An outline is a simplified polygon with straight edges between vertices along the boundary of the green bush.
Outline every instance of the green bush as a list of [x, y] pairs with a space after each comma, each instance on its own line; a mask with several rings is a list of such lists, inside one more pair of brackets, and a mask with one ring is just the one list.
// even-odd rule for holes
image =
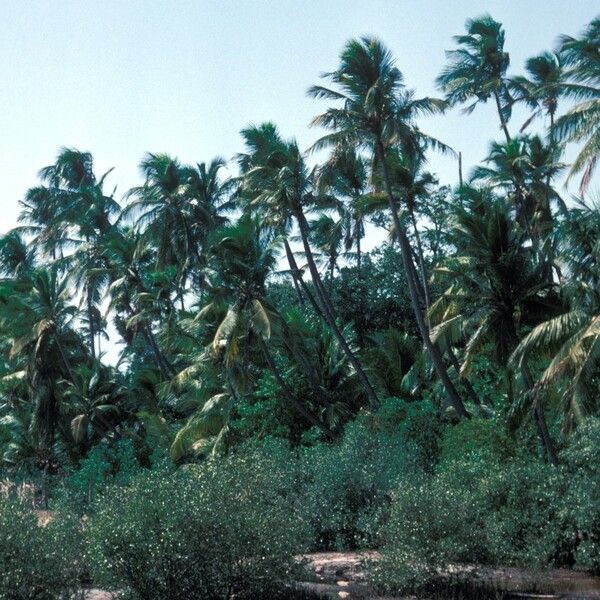
[[402, 481], [394, 495], [390, 519], [384, 530], [383, 558], [375, 572], [375, 580], [386, 589], [415, 590], [434, 581], [440, 572], [457, 563], [492, 565], [519, 565], [544, 567], [554, 563], [564, 535], [565, 525], [561, 512], [561, 476], [556, 470], [532, 457], [503, 463], [485, 453], [471, 453], [462, 460], [442, 461], [433, 477], [425, 475]]
[[245, 450], [232, 457], [186, 467], [165, 477], [159, 470], [137, 475], [128, 486], [113, 489], [109, 495], [98, 503], [98, 512], [90, 521], [88, 533], [96, 581], [113, 589], [127, 590], [134, 598], [152, 598], [158, 600], [181, 600], [198, 597], [203, 599], [277, 597], [290, 579], [293, 554], [302, 551], [309, 536], [307, 527], [295, 508], [293, 482], [282, 461], [269, 455], [281, 456], [278, 449], [266, 447], [262, 452]]
[[594, 417], [586, 420], [573, 434], [570, 445], [560, 456], [569, 475], [569, 483], [564, 499], [563, 515], [570, 527], [569, 537], [566, 541], [567, 546], [571, 546], [575, 563], [578, 567], [600, 574], [600, 463], [598, 459], [600, 455], [600, 418]]
[[349, 424], [342, 439], [337, 444], [320, 444], [302, 451], [302, 472], [305, 478], [303, 489], [306, 497], [305, 506], [316, 533], [315, 550], [336, 550], [377, 547], [380, 542], [380, 532], [389, 515], [392, 492], [406, 472], [429, 470], [436, 457], [440, 423], [433, 412], [421, 406], [408, 404], [396, 398], [389, 398], [376, 413], [361, 414], [354, 422]]
[[80, 577], [84, 566], [81, 550], [78, 524], [72, 519], [59, 513], [47, 527], [39, 527], [36, 514], [18, 502], [0, 499], [0, 598], [7, 600], [52, 600], [74, 598], [75, 591], [80, 585]]

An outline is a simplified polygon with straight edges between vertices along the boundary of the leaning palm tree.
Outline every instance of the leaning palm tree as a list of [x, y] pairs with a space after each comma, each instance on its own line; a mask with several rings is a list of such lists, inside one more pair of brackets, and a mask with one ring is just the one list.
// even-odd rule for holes
[[31, 428], [40, 446], [44, 459], [44, 504], [48, 502], [47, 477], [52, 465], [54, 443], [62, 421], [59, 386], [61, 380], [74, 380], [73, 369], [74, 353], [78, 360], [86, 360], [85, 351], [73, 326], [77, 313], [76, 307], [72, 305], [67, 279], [59, 275], [56, 266], [49, 269], [39, 269], [33, 272], [28, 282], [6, 281], [0, 289], [0, 302], [2, 306], [0, 326], [4, 332], [8, 331], [12, 341], [9, 357], [25, 356], [25, 373], [28, 390], [28, 398], [32, 407], [32, 417]]
[[446, 94], [446, 98], [451, 105], [473, 102], [463, 109], [470, 114], [479, 103], [484, 103], [493, 98], [498, 114], [501, 127], [508, 143], [511, 138], [507, 125], [511, 112], [512, 99], [507, 86], [506, 73], [509, 63], [509, 54], [504, 51], [505, 34], [501, 24], [488, 15], [484, 15], [475, 19], [469, 19], [466, 23], [466, 34], [454, 37], [460, 48], [447, 52], [448, 63], [437, 79], [437, 84]]
[[361, 242], [365, 235], [365, 227], [366, 217], [365, 202], [369, 186], [369, 177], [367, 159], [356, 149], [343, 146], [335, 147], [327, 161], [316, 170], [316, 186], [320, 193], [329, 195], [337, 200], [335, 205], [344, 229], [344, 244], [347, 251], [354, 247], [356, 252], [356, 262], [357, 272], [360, 278], [362, 257]]
[[343, 144], [368, 148], [382, 171], [387, 199], [400, 249], [413, 309], [422, 339], [452, 404], [460, 416], [468, 416], [467, 411], [445, 368], [440, 350], [431, 341], [428, 328], [420, 303], [417, 276], [407, 232], [401, 218], [395, 196], [388, 161], [389, 149], [397, 145], [406, 150], [422, 147], [427, 144], [438, 145], [436, 141], [423, 134], [415, 125], [417, 115], [441, 112], [445, 106], [444, 102], [429, 98], [416, 99], [404, 86], [401, 72], [395, 67], [392, 55], [380, 41], [374, 38], [348, 41], [341, 55], [341, 63], [337, 70], [325, 75], [334, 85], [335, 89], [319, 86], [310, 87], [309, 94], [316, 98], [323, 98], [341, 103], [340, 107], [330, 108], [313, 120], [313, 124], [332, 130], [315, 144], [315, 149]]
[[321, 430], [326, 437], [332, 439], [334, 435], [311, 410], [298, 400], [278, 368], [270, 347], [271, 332], [274, 327], [273, 323], [278, 317], [276, 310], [266, 299], [266, 279], [275, 266], [279, 241], [268, 229], [262, 229], [256, 220], [245, 215], [234, 225], [224, 228], [217, 233], [218, 239], [213, 243], [211, 252], [218, 285], [213, 291], [214, 299], [201, 310], [200, 317], [222, 308], [224, 303], [227, 307], [225, 314], [216, 329], [212, 342], [213, 353], [221, 355], [226, 368], [231, 368], [238, 359], [240, 354], [249, 351], [243, 346], [256, 344], [268, 368], [276, 380], [287, 403], [312, 425]]
[[596, 18], [587, 27], [580, 37], [562, 36], [561, 41], [561, 53], [568, 68], [568, 76], [575, 85], [567, 91], [570, 96], [583, 101], [557, 120], [555, 131], [557, 139], [577, 143], [583, 142], [583, 146], [571, 167], [569, 178], [578, 173], [583, 172], [579, 190], [582, 195], [586, 191], [594, 171], [600, 152], [600, 18]]
[[[269, 136], [258, 136], [260, 143], [254, 156], [244, 155], [239, 158], [242, 169], [252, 166], [244, 174], [242, 193], [246, 195], [249, 209], [262, 216], [268, 224], [283, 234], [286, 253], [292, 270], [297, 273], [297, 266], [285, 234], [289, 231], [294, 221], [297, 224], [304, 253], [311, 276], [315, 298], [309, 295], [316, 312], [323, 317], [331, 329], [356, 372], [372, 404], [378, 405], [376, 393], [362, 365], [345, 338], [336, 318], [335, 310], [317, 267], [310, 243], [310, 227], [304, 210], [318, 206], [320, 198], [314, 189], [314, 180], [298, 147], [297, 142], [283, 140], [273, 125], [265, 124], [261, 127]], [[255, 128], [247, 138], [256, 135]]]
[[327, 214], [322, 214], [315, 220], [309, 223], [310, 231], [310, 237], [315, 247], [319, 250], [322, 259], [326, 266], [328, 274], [328, 286], [331, 292], [333, 284], [334, 274], [338, 266], [338, 260], [342, 252], [342, 248], [344, 243], [344, 220], [340, 219], [336, 220]]

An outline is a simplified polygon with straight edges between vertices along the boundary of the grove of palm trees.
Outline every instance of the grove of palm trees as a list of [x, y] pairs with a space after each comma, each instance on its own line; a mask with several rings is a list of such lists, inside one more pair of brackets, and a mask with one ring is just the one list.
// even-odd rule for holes
[[[169, 154], [147, 153], [140, 162], [141, 183], [124, 193], [116, 186], [118, 170], [99, 171], [88, 149], [60, 148], [52, 165], [30, 165], [39, 182], [20, 198], [19, 224], [0, 238], [0, 599], [47, 600], [84, 597], [90, 587], [138, 600], [313, 598], [313, 590], [299, 589], [303, 553], [369, 551], [367, 584], [373, 593], [401, 598], [504, 598], [503, 589], [480, 588], [448, 576], [453, 566], [514, 567], [541, 574], [557, 568], [600, 576], [600, 204], [594, 167], [600, 158], [600, 17], [581, 30], [548, 41], [549, 49], [519, 65], [510, 62], [503, 25], [487, 14], [470, 19], [449, 45], [436, 82], [439, 97], [421, 97], [405, 79], [391, 49], [374, 36], [351, 39], [336, 56], [323, 56], [324, 75], [306, 93], [315, 100], [316, 143], [306, 149], [273, 122], [240, 124], [240, 145], [227, 157], [202, 157], [188, 165]], [[483, 103], [493, 106], [495, 118], [488, 123], [489, 153], [472, 166], [438, 136], [427, 118], [459, 108], [466, 123]], [[456, 161], [454, 185], [441, 185], [428, 161], [438, 153]]]

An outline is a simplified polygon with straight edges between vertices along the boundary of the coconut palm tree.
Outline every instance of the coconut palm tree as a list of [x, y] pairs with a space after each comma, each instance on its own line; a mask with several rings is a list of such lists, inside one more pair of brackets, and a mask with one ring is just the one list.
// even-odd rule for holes
[[600, 18], [596, 18], [589, 24], [580, 37], [562, 36], [561, 40], [560, 51], [568, 70], [568, 76], [572, 83], [566, 90], [570, 96], [582, 101], [557, 120], [554, 132], [557, 139], [569, 142], [584, 143], [570, 170], [569, 178], [583, 171], [579, 192], [583, 194], [587, 189], [600, 154]]
[[474, 19], [468, 19], [465, 26], [466, 34], [453, 37], [458, 45], [457, 49], [446, 52], [448, 63], [444, 68], [436, 81], [440, 89], [445, 92], [447, 101], [452, 105], [462, 104], [471, 102], [464, 110], [469, 114], [478, 104], [487, 102], [490, 98], [494, 100], [503, 132], [508, 143], [511, 139], [507, 124], [510, 118], [513, 99], [510, 95], [507, 83], [506, 72], [510, 62], [508, 53], [504, 51], [505, 33], [501, 24], [487, 14]]
[[[470, 202], [457, 209], [453, 240], [457, 253], [437, 269], [438, 276], [450, 282], [449, 287], [431, 307], [430, 316], [436, 326], [433, 331], [434, 338], [451, 342], [466, 341], [462, 372], [469, 373], [475, 358], [487, 344], [491, 345], [493, 360], [505, 368], [511, 354], [518, 345], [524, 327], [538, 324], [546, 315], [555, 314], [560, 309], [553, 286], [545, 279], [542, 266], [534, 264], [530, 249], [523, 244], [527, 236], [513, 221], [506, 203], [495, 197], [487, 190], [472, 194]], [[526, 360], [520, 365], [524, 388], [531, 399], [533, 416], [542, 443], [549, 460], [556, 465], [557, 457], [548, 430], [543, 409], [540, 405], [529, 366]]]
[[569, 310], [536, 326], [523, 338], [513, 354], [512, 361], [517, 365], [527, 358], [533, 356], [541, 356], [550, 361], [536, 385], [539, 390], [560, 389], [562, 400], [563, 428], [568, 431], [581, 422], [585, 416], [597, 410], [596, 379], [600, 353], [600, 249], [598, 242], [600, 231], [600, 205], [596, 202], [579, 200], [577, 205], [570, 210], [562, 226], [562, 256], [565, 262], [565, 274], [567, 280], [563, 289], [569, 301]]
[[278, 318], [276, 310], [266, 299], [266, 279], [275, 266], [279, 241], [268, 228], [263, 230], [255, 219], [244, 215], [236, 224], [222, 229], [217, 233], [218, 239], [212, 244], [213, 267], [217, 273], [219, 287], [213, 290], [214, 298], [202, 311], [202, 316], [227, 304], [225, 315], [217, 326], [212, 342], [213, 353], [222, 354], [225, 367], [231, 368], [242, 352], [247, 352], [243, 345], [255, 343], [259, 349], [268, 368], [275, 378], [287, 403], [312, 425], [318, 427], [330, 440], [335, 436], [315, 415], [298, 400], [278, 368], [270, 347], [270, 340], [274, 320]]
[[326, 162], [316, 170], [316, 186], [320, 193], [337, 198], [336, 209], [344, 229], [344, 244], [347, 251], [354, 246], [356, 253], [356, 262], [357, 272], [360, 278], [362, 256], [361, 241], [364, 237], [366, 216], [365, 203], [369, 186], [369, 175], [367, 161], [355, 148], [340, 146], [335, 148]]
[[554, 125], [560, 99], [568, 95], [570, 86], [566, 78], [566, 71], [561, 53], [546, 52], [527, 59], [525, 67], [528, 76], [516, 76], [508, 79], [508, 85], [515, 102], [522, 102], [533, 112], [520, 129], [522, 133], [531, 123], [535, 119], [545, 115], [549, 118], [549, 134], [551, 142], [554, 135]]
[[389, 148], [398, 145], [404, 150], [439, 144], [421, 132], [413, 122], [418, 115], [440, 112], [444, 106], [443, 102], [428, 98], [415, 99], [413, 93], [406, 90], [401, 72], [395, 67], [392, 55], [380, 41], [374, 38], [363, 38], [348, 42], [341, 54], [341, 63], [337, 70], [326, 75], [336, 89], [313, 85], [308, 92], [312, 97], [323, 98], [341, 103], [341, 107], [330, 108], [313, 120], [313, 124], [332, 130], [315, 144], [315, 149], [342, 144], [368, 148], [382, 171], [387, 199], [400, 249], [413, 309], [422, 339], [452, 404], [460, 416], [468, 416], [467, 411], [446, 370], [440, 351], [431, 341], [427, 324], [420, 305], [417, 277], [407, 232], [402, 222], [394, 194], [388, 159]]
[[194, 218], [200, 210], [197, 197], [193, 202], [189, 194], [190, 188], [195, 193], [199, 192], [198, 185], [201, 173], [194, 175], [176, 159], [164, 154], [156, 154], [148, 153], [141, 162], [140, 169], [145, 179], [144, 185], [130, 189], [126, 196], [131, 200], [123, 211], [123, 217], [134, 219], [136, 225], [156, 248], [156, 269], [160, 272], [172, 267], [176, 272], [177, 284], [176, 296], [182, 300], [185, 293], [185, 281], [192, 267], [199, 262], [199, 242], [194, 235], [197, 224]]
[[[31, 427], [44, 455], [44, 470], [46, 482], [51, 467], [54, 442], [62, 423], [62, 413], [60, 403], [60, 380], [74, 380], [72, 364], [74, 354], [81, 360], [86, 358], [85, 351], [74, 328], [78, 310], [72, 305], [67, 278], [59, 275], [56, 267], [34, 270], [29, 282], [6, 281], [0, 289], [0, 302], [2, 306], [0, 327], [10, 336], [11, 342], [9, 357], [24, 356], [24, 368], [32, 416]], [[48, 501], [47, 485], [44, 485], [44, 504]]]
[[247, 138], [257, 149], [253, 156], [243, 155], [238, 159], [242, 169], [251, 168], [245, 172], [243, 190], [250, 198], [249, 207], [263, 217], [267, 223], [283, 234], [286, 252], [292, 271], [298, 272], [293, 253], [284, 235], [295, 221], [298, 227], [301, 241], [313, 284], [315, 298], [311, 300], [317, 313], [323, 316], [355, 370], [372, 404], [378, 405], [377, 396], [362, 365], [350, 347], [337, 322], [333, 305], [319, 273], [310, 244], [310, 227], [304, 211], [318, 205], [320, 199], [314, 188], [314, 180], [295, 141], [284, 141], [272, 124], [264, 124], [261, 129], [268, 135], [258, 136], [258, 143], [254, 142], [257, 130], [253, 129], [247, 134]]
[[309, 222], [310, 234], [310, 238], [314, 245], [319, 251], [326, 264], [328, 275], [328, 286], [331, 294], [335, 270], [338, 268], [338, 260], [343, 249], [345, 235], [343, 218], [336, 220], [328, 215], [322, 214], [315, 220]]

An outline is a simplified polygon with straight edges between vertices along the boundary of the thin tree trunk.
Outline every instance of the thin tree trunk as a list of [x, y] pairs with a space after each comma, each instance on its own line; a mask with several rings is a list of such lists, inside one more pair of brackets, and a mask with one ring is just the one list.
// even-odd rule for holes
[[467, 377], [461, 377], [461, 367], [456, 355], [451, 347], [449, 345], [448, 350], [448, 354], [450, 361], [456, 372], [459, 379], [463, 385], [467, 394], [476, 406], [480, 407], [482, 406], [481, 402], [470, 381]]
[[463, 185], [463, 181], [462, 160], [462, 152], [458, 152], [458, 166], [459, 186], [462, 187]]
[[267, 345], [262, 336], [258, 335], [259, 344], [268, 366], [280, 387], [287, 402], [310, 423], [320, 429], [325, 436], [332, 440], [336, 438], [335, 434], [315, 416], [312, 412], [307, 410], [301, 403], [297, 401], [292, 392], [281, 375], [276, 365]]
[[175, 375], [175, 369], [164, 355], [160, 349], [153, 333], [148, 323], [144, 323], [142, 326], [142, 330], [146, 339], [155, 355], [158, 365], [164, 377], [169, 378]]
[[349, 346], [337, 324], [334, 311], [320, 278], [319, 272], [316, 266], [308, 240], [308, 226], [301, 205], [296, 200], [295, 215], [298, 222], [302, 241], [315, 290], [321, 302], [325, 319], [341, 346], [343, 351], [355, 370], [368, 397], [371, 404], [376, 407], [379, 403], [375, 391], [361, 365]]
[[[424, 259], [424, 255], [417, 223], [414, 211], [410, 209], [411, 218], [417, 245], [419, 265], [421, 272], [422, 288], [426, 313], [431, 305], [431, 294], [428, 281]], [[481, 407], [481, 402], [478, 396], [467, 377], [462, 377], [461, 372], [460, 365], [452, 348], [449, 344], [447, 351], [450, 362], [456, 371], [457, 375], [464, 387], [467, 394], [478, 407]], [[427, 317], [427, 325], [430, 326], [429, 319]]]
[[360, 220], [357, 215], [355, 225], [356, 237], [357, 259], [357, 272], [359, 279], [361, 276], [361, 233]]
[[378, 141], [377, 148], [383, 171], [388, 201], [400, 247], [410, 297], [418, 328], [425, 346], [430, 356], [436, 372], [444, 387], [451, 403], [460, 417], [470, 416], [448, 374], [443, 362], [442, 356], [437, 346], [432, 343], [426, 323], [419, 305], [418, 291], [413, 278], [415, 270], [411, 254], [411, 249], [406, 232], [401, 223], [393, 195], [390, 176], [385, 158], [385, 152], [382, 142]]
[[535, 390], [535, 386], [533, 378], [528, 365], [525, 362], [522, 367], [522, 374], [525, 385], [529, 393], [533, 394], [532, 405], [532, 412], [540, 440], [546, 452], [547, 458], [552, 465], [558, 466], [558, 459], [553, 442], [549, 433], [543, 409], [539, 404], [537, 392]]
[[308, 299], [314, 310], [317, 315], [323, 317], [323, 313], [316, 300], [303, 279], [301, 270], [299, 269], [293, 252], [286, 238], [284, 238], [284, 245], [289, 266], [295, 281], [300, 284], [302, 290]]
[[95, 359], [96, 358], [95, 345], [95, 331], [94, 322], [93, 307], [91, 295], [91, 287], [88, 281], [86, 293], [88, 320], [90, 344], [90, 349], [92, 358]]
[[[424, 255], [414, 210], [409, 206], [409, 211], [411, 218], [417, 246], [417, 253], [421, 275], [423, 294], [424, 294], [425, 308], [426, 312], [428, 311], [431, 305], [430, 291], [427, 279], [427, 275], [424, 260]], [[429, 322], [428, 317], [427, 320]]]
[[500, 120], [501, 126], [505, 135], [507, 143], [511, 143], [511, 137], [508, 130], [506, 121], [502, 112], [499, 95], [496, 90], [493, 93], [498, 113]]

